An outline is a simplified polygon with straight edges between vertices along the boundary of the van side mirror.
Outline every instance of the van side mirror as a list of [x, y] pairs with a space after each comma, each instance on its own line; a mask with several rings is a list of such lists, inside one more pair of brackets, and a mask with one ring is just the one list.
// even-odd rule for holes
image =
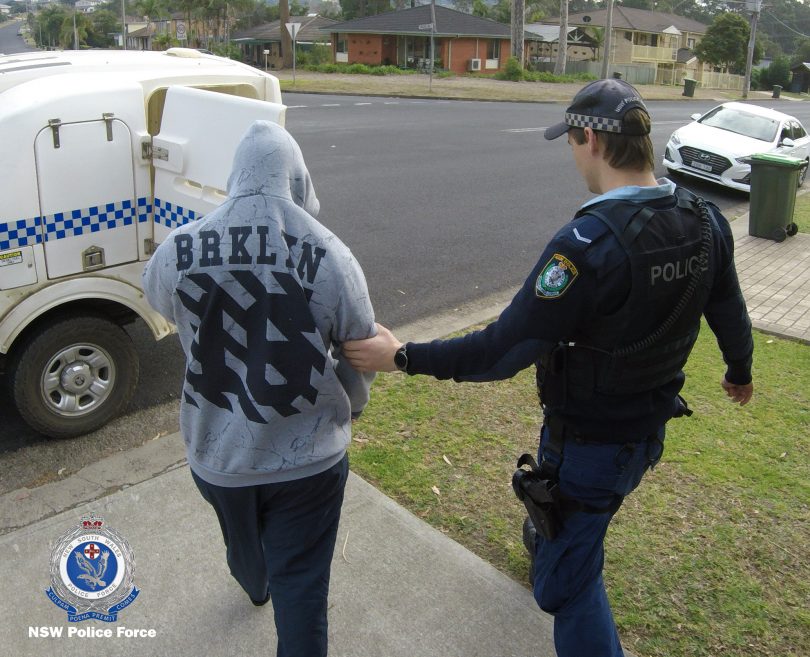
[[695, 113], [690, 116], [691, 119], [696, 121], [697, 120], [702, 116], [700, 113]]

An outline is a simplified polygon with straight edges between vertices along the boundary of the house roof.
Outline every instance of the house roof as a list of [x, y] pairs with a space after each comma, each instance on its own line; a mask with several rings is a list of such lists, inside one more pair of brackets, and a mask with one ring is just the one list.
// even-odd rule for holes
[[[557, 42], [559, 39], [559, 35], [560, 29], [559, 25], [535, 23], [531, 24], [526, 24], [524, 29], [539, 36], [541, 41], [548, 42]], [[569, 39], [571, 34], [577, 30], [577, 26], [569, 26], [568, 31]]]
[[678, 48], [676, 60], [678, 63], [689, 64], [697, 60], [697, 58], [693, 51], [688, 48]]
[[[708, 26], [695, 20], [677, 15], [615, 5], [613, 13], [613, 29], [631, 30], [654, 33], [664, 33], [669, 27], [674, 27], [683, 32], [702, 34], [706, 32]], [[569, 25], [606, 27], [607, 18], [607, 9], [588, 11], [569, 15]], [[584, 20], [587, 16], [591, 20]]]
[[[288, 22], [302, 24], [295, 39], [300, 42], [323, 41], [325, 37], [323, 29], [328, 30], [331, 25], [337, 23], [332, 19], [320, 16], [291, 16]], [[231, 41], [242, 43], [265, 42], [276, 42], [281, 41], [281, 25], [280, 20], [271, 22], [236, 32], [231, 37]]]
[[[351, 33], [400, 34], [427, 36], [431, 33], [430, 28], [419, 28], [431, 23], [431, 5], [422, 5], [412, 8], [384, 13], [335, 24], [326, 29], [332, 32]], [[511, 39], [511, 29], [509, 25], [454, 10], [440, 5], [435, 5], [435, 36], [466, 36]], [[530, 40], [541, 40], [539, 36], [525, 30], [525, 39]]]

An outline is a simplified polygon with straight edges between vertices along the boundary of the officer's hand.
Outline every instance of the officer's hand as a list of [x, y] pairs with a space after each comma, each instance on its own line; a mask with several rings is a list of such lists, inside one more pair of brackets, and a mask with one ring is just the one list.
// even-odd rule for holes
[[369, 339], [345, 342], [342, 346], [342, 351], [351, 366], [360, 372], [393, 371], [397, 370], [394, 360], [395, 353], [402, 344], [388, 329], [376, 323], [377, 334]]
[[726, 393], [733, 402], [738, 403], [742, 406], [746, 405], [751, 400], [753, 393], [753, 383], [742, 385], [731, 384], [724, 378], [721, 383], [722, 388], [726, 391]]

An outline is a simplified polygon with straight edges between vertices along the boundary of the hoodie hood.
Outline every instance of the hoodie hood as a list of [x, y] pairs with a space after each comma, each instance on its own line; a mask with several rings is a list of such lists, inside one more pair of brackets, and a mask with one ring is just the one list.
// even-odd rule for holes
[[313, 217], [317, 217], [320, 206], [308, 171], [298, 144], [286, 130], [277, 124], [267, 121], [256, 121], [248, 130], [236, 150], [231, 174], [228, 181], [227, 190], [230, 199], [252, 196], [265, 196], [285, 199], [293, 202]]

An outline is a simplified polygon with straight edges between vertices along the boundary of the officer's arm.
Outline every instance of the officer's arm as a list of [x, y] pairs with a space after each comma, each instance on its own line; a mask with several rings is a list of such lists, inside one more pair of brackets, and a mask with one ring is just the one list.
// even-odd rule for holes
[[725, 382], [731, 386], [745, 386], [751, 383], [751, 373], [753, 350], [751, 323], [737, 276], [733, 258], [733, 237], [727, 222], [722, 216], [716, 216], [714, 251], [714, 261], [719, 264], [704, 314], [710, 327], [715, 335], [727, 367]]
[[536, 362], [538, 358], [567, 336], [593, 311], [595, 281], [584, 259], [583, 253], [565, 240], [555, 239], [547, 248], [519, 291], [498, 319], [483, 329], [452, 340], [437, 340], [430, 343], [408, 343], [408, 374], [428, 374], [440, 379], [452, 378], [458, 381], [488, 381], [508, 378]]

